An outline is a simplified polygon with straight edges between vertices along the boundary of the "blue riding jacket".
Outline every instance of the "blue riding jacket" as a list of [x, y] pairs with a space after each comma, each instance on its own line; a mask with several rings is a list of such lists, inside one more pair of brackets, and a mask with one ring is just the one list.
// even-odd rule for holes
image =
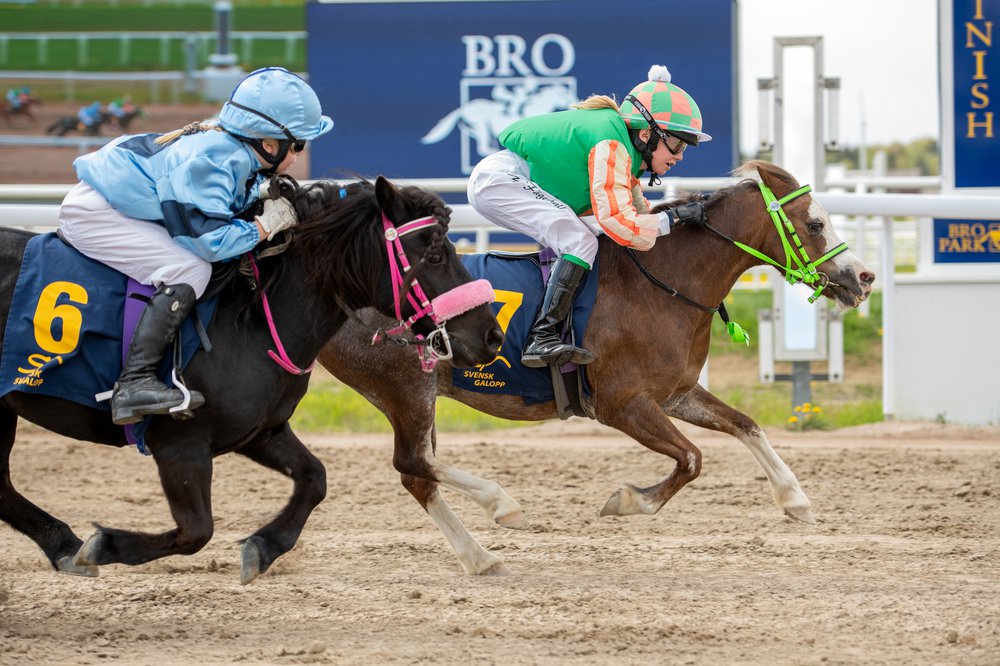
[[250, 147], [225, 133], [212, 130], [183, 136], [168, 144], [160, 145], [153, 143], [159, 134], [124, 135], [96, 152], [77, 158], [73, 164], [79, 178], [101, 194], [117, 210], [128, 217], [162, 224], [177, 243], [209, 262], [222, 261], [248, 252], [260, 242], [259, 233], [254, 223], [232, 218], [260, 199], [260, 186], [266, 178], [257, 171], [262, 166]]

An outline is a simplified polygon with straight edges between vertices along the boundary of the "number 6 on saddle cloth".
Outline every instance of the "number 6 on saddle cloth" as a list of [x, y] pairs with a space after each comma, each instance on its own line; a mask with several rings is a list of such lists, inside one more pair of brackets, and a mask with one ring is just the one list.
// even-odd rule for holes
[[[111, 390], [123, 367], [124, 357], [139, 317], [154, 289], [137, 283], [104, 264], [85, 257], [51, 232], [32, 238], [26, 246], [14, 291], [0, 358], [0, 396], [12, 391], [20, 391], [65, 399], [110, 413]], [[186, 393], [180, 373], [194, 355], [200, 344], [207, 350], [211, 348], [203, 327], [194, 323], [210, 321], [218, 299], [214, 296], [198, 304], [194, 311], [198, 318], [190, 317], [179, 330], [172, 358], [164, 358], [158, 374], [165, 383], [176, 386]], [[150, 421], [148, 417], [143, 421], [125, 427], [126, 438], [146, 454], [142, 436]]]

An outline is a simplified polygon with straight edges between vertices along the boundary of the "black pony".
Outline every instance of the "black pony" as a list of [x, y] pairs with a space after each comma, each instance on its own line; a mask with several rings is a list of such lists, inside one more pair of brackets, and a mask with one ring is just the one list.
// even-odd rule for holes
[[109, 122], [113, 115], [106, 111], [100, 111], [97, 120], [91, 125], [84, 125], [78, 116], [73, 115], [61, 116], [50, 124], [46, 129], [46, 134], [58, 136], [63, 136], [72, 131], [79, 131], [86, 136], [101, 136], [101, 127]]
[[[294, 545], [312, 509], [326, 496], [326, 469], [292, 432], [287, 421], [307, 389], [309, 375], [288, 373], [267, 355], [275, 346], [266, 315], [271, 314], [287, 357], [305, 367], [348, 318], [350, 310], [373, 306], [392, 315], [402, 291], [402, 315], [411, 317], [412, 332], [400, 338], [411, 343], [416, 335], [444, 341], [454, 364], [469, 366], [490, 361], [502, 341], [502, 332], [484, 300], [450, 319], [429, 307], [413, 307], [412, 293], [425, 293], [428, 300], [475, 285], [446, 236], [450, 212], [438, 196], [418, 187], [399, 188], [380, 176], [374, 185], [366, 180], [346, 185], [323, 180], [302, 188], [287, 182], [278, 184], [293, 203], [301, 220], [283, 252], [257, 260], [265, 284], [256, 288], [235, 271], [223, 289], [208, 331], [214, 350], [197, 353], [185, 372], [187, 384], [204, 394], [207, 403], [187, 422], [154, 416], [144, 438], [156, 464], [176, 528], [158, 534], [99, 527], [85, 545], [69, 527], [23, 497], [12, 485], [9, 462], [19, 416], [65, 436], [121, 447], [127, 444], [122, 427], [113, 425], [108, 413], [62, 399], [16, 391], [0, 396], [0, 518], [36, 542], [58, 571], [94, 576], [98, 565], [113, 563], [139, 564], [169, 555], [197, 553], [214, 533], [210, 491], [213, 457], [232, 450], [291, 478], [295, 485], [289, 502], [273, 520], [244, 541], [241, 557], [241, 583], [252, 581]], [[0, 332], [6, 327], [18, 271], [30, 233], [0, 227]], [[403, 282], [394, 266], [397, 259], [412, 266]], [[398, 234], [402, 257], [389, 250]]]

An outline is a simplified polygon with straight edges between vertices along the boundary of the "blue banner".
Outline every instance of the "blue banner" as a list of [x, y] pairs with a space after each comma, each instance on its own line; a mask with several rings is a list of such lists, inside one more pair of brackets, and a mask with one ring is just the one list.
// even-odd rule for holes
[[1000, 263], [1000, 221], [938, 219], [934, 219], [934, 263]]
[[996, 113], [998, 106], [992, 99], [990, 83], [1000, 79], [1000, 62], [996, 54], [992, 54], [992, 29], [994, 24], [1000, 24], [1000, 0], [953, 0], [953, 98], [954, 122], [955, 187], [1000, 187], [1000, 139]]
[[636, 0], [614, 8], [606, 0], [532, 1], [307, 3], [308, 72], [325, 110], [337, 123], [331, 133], [311, 146], [311, 174], [316, 177], [356, 174], [370, 178], [380, 174], [393, 178], [442, 178], [466, 176], [481, 158], [498, 149], [495, 136], [508, 124], [524, 116], [566, 109], [569, 104], [593, 94], [606, 94], [620, 100], [646, 77], [651, 64], [666, 64], [675, 83], [692, 95], [702, 110], [705, 130], [714, 140], [686, 152], [678, 176], [722, 176], [738, 163], [736, 127], [735, 0], [704, 0], [684, 3], [665, 0]]

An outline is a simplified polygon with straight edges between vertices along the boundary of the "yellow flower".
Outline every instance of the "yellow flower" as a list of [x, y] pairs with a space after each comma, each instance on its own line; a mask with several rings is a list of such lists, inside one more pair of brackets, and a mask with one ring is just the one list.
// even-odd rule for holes
[[800, 406], [795, 406], [794, 409], [795, 412], [800, 412], [802, 411], [802, 407]]
[[806, 412], [810, 411], [812, 406], [810, 402], [807, 402], [802, 405], [802, 411]]
[[799, 419], [798, 418], [798, 417], [793, 415], [789, 417], [787, 422], [790, 423], [797, 423]]
[[815, 413], [819, 413], [823, 410], [818, 406], [815, 406], [812, 408], [812, 412]]

